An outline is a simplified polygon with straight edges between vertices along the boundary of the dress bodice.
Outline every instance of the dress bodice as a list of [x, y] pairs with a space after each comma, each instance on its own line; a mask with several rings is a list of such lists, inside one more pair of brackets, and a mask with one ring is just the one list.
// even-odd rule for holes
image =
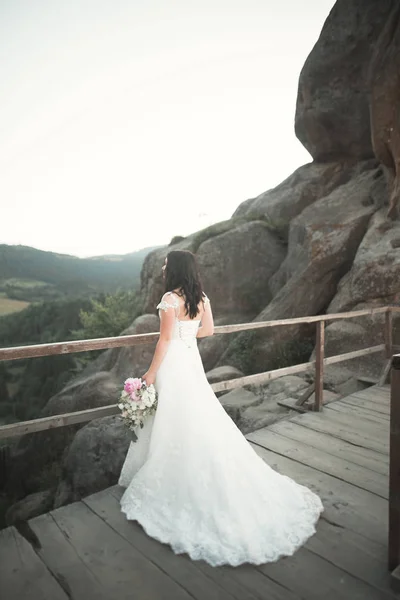
[[[167, 292], [163, 297], [157, 308], [160, 314], [162, 310], [166, 311], [170, 310], [174, 310], [175, 314], [175, 323], [172, 335], [172, 340], [182, 340], [186, 345], [190, 346], [194, 343], [196, 343], [196, 337], [201, 321], [200, 319], [182, 320], [179, 319], [179, 302], [177, 296], [172, 292]], [[210, 302], [206, 296], [205, 303]]]
[[190, 342], [196, 341], [197, 332], [200, 324], [200, 320], [189, 320], [183, 321], [176, 318], [173, 332], [172, 339], [179, 339], [187, 343]]

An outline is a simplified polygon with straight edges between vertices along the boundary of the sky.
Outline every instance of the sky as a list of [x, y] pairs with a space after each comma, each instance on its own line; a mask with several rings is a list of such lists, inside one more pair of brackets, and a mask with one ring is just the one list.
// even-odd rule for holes
[[278, 3], [274, 0], [39, 0], [0, 0], [0, 243], [21, 244], [82, 257], [133, 252], [144, 247], [166, 244], [176, 235], [186, 235], [231, 216], [240, 203], [275, 186], [311, 157], [294, 136], [294, 115], [299, 73], [318, 36], [335, 0], [288, 0]]

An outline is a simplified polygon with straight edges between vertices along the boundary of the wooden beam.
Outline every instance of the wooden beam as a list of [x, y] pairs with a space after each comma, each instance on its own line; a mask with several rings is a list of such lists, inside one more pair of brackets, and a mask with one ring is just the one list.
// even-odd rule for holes
[[75, 353], [96, 350], [132, 346], [151, 343], [157, 341], [160, 333], [146, 333], [146, 334], [122, 336], [89, 340], [79, 340], [75, 341], [36, 345], [7, 348], [0, 349], [0, 361], [5, 360], [12, 360], [45, 356]]
[[391, 370], [392, 362], [392, 355], [387, 362], [379, 379], [378, 383], [379, 387], [385, 385], [389, 376]]
[[298, 399], [295, 403], [296, 406], [300, 407], [304, 405], [305, 403], [315, 391], [315, 380], [305, 391]]
[[389, 532], [388, 555], [388, 566], [390, 571], [394, 571], [400, 564], [400, 355], [395, 355], [392, 360], [391, 383], [390, 410], [390, 458], [389, 481]]
[[324, 359], [324, 365], [328, 365], [360, 357], [365, 356], [385, 350], [385, 344], [382, 344], [375, 346], [362, 349], [363, 350], [354, 351], [330, 357]]
[[393, 347], [392, 333], [393, 331], [393, 313], [389, 308], [385, 314], [385, 325], [384, 334], [385, 344], [386, 358], [389, 359], [392, 357], [393, 351], [392, 347]]
[[211, 386], [214, 392], [218, 392], [238, 388], [247, 385], [256, 385], [268, 382], [283, 376], [303, 372], [314, 366], [314, 361], [311, 362], [303, 363], [270, 371], [265, 372], [230, 380], [219, 382]]
[[317, 322], [316, 345], [315, 377], [315, 394], [314, 411], [321, 411], [323, 403], [323, 383], [325, 340], [325, 325], [323, 321]]
[[24, 435], [28, 433], [32, 433], [90, 421], [94, 419], [117, 414], [120, 412], [116, 404], [101, 407], [46, 417], [33, 420], [9, 424], [0, 427], [0, 439]]
[[[363, 316], [370, 316], [376, 314], [383, 314], [388, 311], [388, 307], [378, 307], [380, 308], [365, 309], [340, 313], [335, 313], [323, 315], [291, 318], [286, 319], [260, 322], [255, 322], [240, 324], [220, 326], [215, 328], [215, 333], [223, 334], [269, 327], [295, 325], [314, 323], [322, 321], [326, 322], [329, 321], [356, 318]], [[390, 307], [390, 309], [396, 311], [396, 308]]]
[[[0, 349], [0, 361], [21, 359], [35, 357], [74, 353], [113, 348], [126, 347], [156, 342], [160, 334], [158, 332], [136, 335], [120, 336], [108, 338], [101, 338], [90, 340], [81, 340], [66, 342], [5, 348]], [[388, 313], [388, 307], [377, 308], [315, 316], [311, 316], [288, 319], [220, 326], [215, 328], [215, 334], [226, 334], [263, 328], [323, 322], [384, 313]], [[390, 307], [390, 311], [400, 311], [400, 307]]]

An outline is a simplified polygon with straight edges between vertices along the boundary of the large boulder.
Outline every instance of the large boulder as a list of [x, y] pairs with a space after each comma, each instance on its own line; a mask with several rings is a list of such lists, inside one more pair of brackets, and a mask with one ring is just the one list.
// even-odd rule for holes
[[251, 390], [259, 399], [259, 403], [253, 404], [242, 411], [240, 416], [239, 427], [244, 434], [270, 425], [290, 415], [288, 409], [278, 404], [278, 401], [284, 401], [290, 398], [298, 398], [309, 385], [302, 377], [289, 375], [258, 386], [251, 386]]
[[209, 294], [212, 301], [213, 310], [217, 315], [222, 313], [226, 315], [239, 313], [250, 318], [254, 317], [268, 302], [271, 298], [268, 285], [270, 278], [280, 265], [285, 257], [285, 249], [281, 241], [270, 229], [267, 223], [259, 221], [242, 224], [225, 233], [205, 241], [199, 248], [197, 256], [205, 290], [209, 290]]
[[84, 427], [76, 434], [72, 443], [67, 452], [63, 462], [62, 478], [57, 491], [54, 504], [57, 507], [70, 502], [76, 501], [86, 496], [116, 484], [133, 434], [126, 426], [120, 416], [112, 416], [94, 420]]
[[249, 217], [266, 219], [275, 230], [287, 238], [290, 222], [306, 208], [318, 200], [328, 195], [336, 188], [348, 182], [351, 178], [355, 177], [364, 170], [371, 168], [371, 160], [358, 163], [354, 160], [338, 161], [323, 163], [314, 162], [300, 167], [284, 181], [276, 187], [261, 194], [255, 198], [247, 200], [238, 206], [233, 217]]
[[198, 346], [204, 368], [206, 372], [211, 371], [215, 366], [229, 345], [230, 340], [228, 335], [216, 335], [199, 339]]
[[[362, 159], [374, 156], [371, 139], [369, 107], [368, 70], [375, 45], [394, 4], [391, 0], [337, 0], [323, 27], [319, 38], [304, 65], [300, 75], [295, 120], [296, 135], [315, 160], [324, 161], [347, 157]], [[392, 97], [388, 97], [387, 102], [393, 102]]]
[[226, 394], [221, 397], [220, 401], [225, 410], [239, 428], [242, 414], [248, 407], [254, 406], [260, 404], [261, 399], [252, 392], [242, 388], [237, 388]]
[[[140, 377], [146, 372], [150, 365], [154, 352], [157, 340], [149, 343], [113, 349], [109, 351], [109, 355], [107, 363], [107, 369], [109, 369], [113, 377], [120, 382], [124, 381], [128, 377]], [[150, 314], [145, 314], [138, 317], [129, 328], [123, 331], [121, 335], [138, 335], [148, 333], [158, 333], [160, 327], [158, 315]]]
[[207, 379], [210, 384], [217, 383], [223, 381], [231, 380], [243, 377], [243, 373], [234, 367], [226, 365], [228, 366], [221, 366], [214, 369], [206, 373]]

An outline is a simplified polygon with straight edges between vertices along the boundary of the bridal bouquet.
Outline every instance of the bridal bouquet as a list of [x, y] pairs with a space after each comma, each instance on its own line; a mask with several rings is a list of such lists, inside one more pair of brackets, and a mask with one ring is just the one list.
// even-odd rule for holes
[[121, 393], [120, 400], [117, 407], [121, 410], [121, 415], [130, 429], [133, 430], [139, 425], [142, 429], [144, 423], [144, 419], [148, 416], [155, 413], [157, 406], [157, 394], [154, 385], [147, 386], [146, 383], [139, 378], [128, 378], [124, 383], [124, 387]]

